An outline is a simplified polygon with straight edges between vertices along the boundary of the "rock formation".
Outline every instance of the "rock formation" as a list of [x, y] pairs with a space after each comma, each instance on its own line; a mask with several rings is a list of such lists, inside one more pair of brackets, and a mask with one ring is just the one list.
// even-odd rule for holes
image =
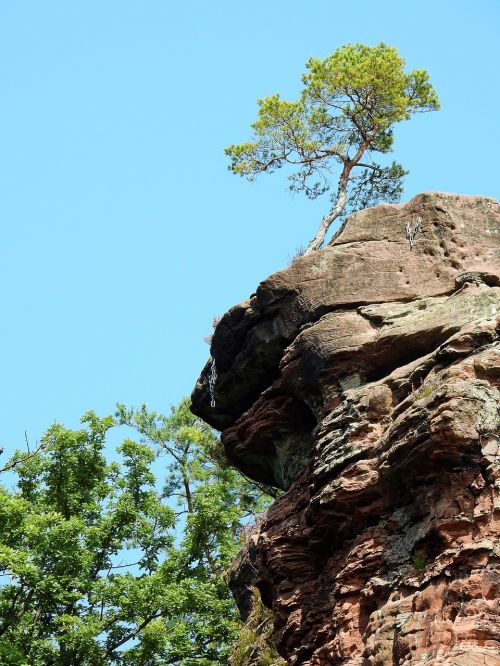
[[[213, 363], [207, 363], [193, 394], [193, 411], [221, 432], [228, 458], [249, 477], [284, 489], [233, 566], [231, 584], [243, 614], [249, 611], [252, 584], [259, 589], [263, 603], [274, 610], [274, 637], [280, 653], [292, 666], [420, 664], [500, 666], [500, 505], [498, 494], [500, 483], [500, 208], [493, 199], [434, 193], [419, 195], [404, 205], [383, 205], [353, 214], [326, 249], [295, 260], [291, 266], [261, 282], [252, 298], [230, 309], [216, 328], [212, 343]], [[209, 378], [215, 364], [217, 379], [211, 396]], [[412, 249], [406, 236], [419, 222]]]

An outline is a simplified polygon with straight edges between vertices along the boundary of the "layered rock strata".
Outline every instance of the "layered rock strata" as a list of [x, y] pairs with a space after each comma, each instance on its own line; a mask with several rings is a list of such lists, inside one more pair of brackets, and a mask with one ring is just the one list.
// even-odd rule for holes
[[[220, 431], [230, 460], [248, 476], [284, 490], [233, 566], [232, 587], [243, 613], [248, 612], [252, 586], [259, 588], [263, 602], [274, 611], [275, 639], [281, 654], [291, 666], [421, 664], [500, 666], [500, 464], [500, 208], [493, 199], [433, 193], [419, 195], [404, 205], [384, 205], [351, 215], [330, 245], [323, 250], [303, 257], [261, 283], [250, 299], [231, 309], [219, 323], [212, 341], [211, 357], [193, 393], [192, 410]], [[407, 229], [419, 228], [410, 248]], [[216, 367], [217, 380], [211, 392], [209, 379]]]

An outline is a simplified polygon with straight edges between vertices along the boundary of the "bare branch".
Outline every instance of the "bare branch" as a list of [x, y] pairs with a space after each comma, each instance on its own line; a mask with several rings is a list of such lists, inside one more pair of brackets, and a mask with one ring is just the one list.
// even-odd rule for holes
[[42, 451], [44, 447], [44, 442], [40, 443], [35, 450], [21, 457], [10, 462], [6, 465], [0, 469], [0, 473], [8, 471], [16, 467], [17, 466], [25, 463], [36, 456]]

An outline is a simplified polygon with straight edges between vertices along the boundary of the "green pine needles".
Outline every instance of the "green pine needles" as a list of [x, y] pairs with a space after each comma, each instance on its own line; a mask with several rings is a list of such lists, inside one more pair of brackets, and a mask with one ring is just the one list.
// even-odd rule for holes
[[422, 69], [405, 72], [405, 62], [396, 49], [381, 43], [374, 47], [348, 43], [323, 60], [312, 58], [306, 63], [307, 71], [302, 77], [303, 89], [298, 101], [283, 101], [278, 94], [258, 100], [258, 119], [252, 124], [253, 136], [249, 142], [229, 146], [225, 151], [231, 161], [229, 169], [251, 181], [259, 174], [287, 167], [291, 190], [304, 192], [311, 199], [331, 191], [332, 208], [323, 218], [316, 234], [309, 244], [305, 254], [320, 248], [333, 221], [349, 212], [382, 202], [397, 202], [402, 192], [402, 181], [407, 172], [397, 162], [384, 166], [376, 162], [375, 155], [392, 151], [394, 124], [410, 118], [413, 114], [439, 109], [439, 101], [426, 71]]

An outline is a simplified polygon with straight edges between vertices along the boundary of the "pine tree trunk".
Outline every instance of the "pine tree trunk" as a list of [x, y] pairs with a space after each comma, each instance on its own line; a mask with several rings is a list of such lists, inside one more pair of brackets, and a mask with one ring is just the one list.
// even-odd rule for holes
[[339, 183], [336, 203], [332, 210], [326, 215], [323, 218], [315, 236], [310, 242], [304, 254], [307, 255], [314, 251], [319, 250], [323, 244], [327, 233], [332, 223], [340, 216], [344, 209], [346, 204], [346, 191], [348, 179], [348, 173], [343, 173]]

